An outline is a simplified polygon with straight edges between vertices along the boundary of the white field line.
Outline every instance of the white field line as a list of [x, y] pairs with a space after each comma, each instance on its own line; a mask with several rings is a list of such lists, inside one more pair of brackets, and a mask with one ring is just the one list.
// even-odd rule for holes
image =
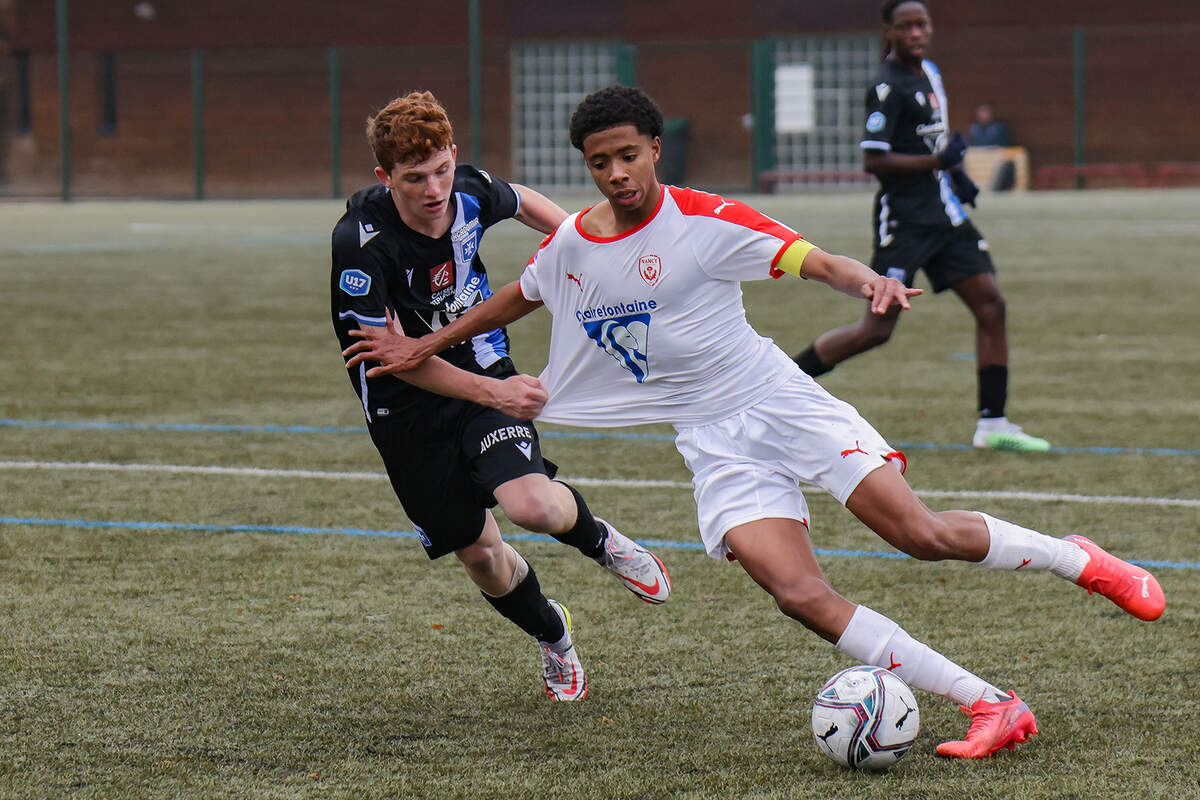
[[[239, 467], [150, 464], [126, 464], [94, 462], [0, 461], [0, 469], [92, 470], [118, 472], [146, 472], [172, 474], [230, 475], [256, 477], [308, 478], [342, 480], [388, 480], [384, 472], [294, 470]], [[915, 488], [916, 494], [927, 497], [972, 497], [1034, 501], [1189, 507], [1200, 508], [1200, 499], [1137, 496], [1089, 495], [1066, 493], [982, 490], [928, 490]], [[605, 486], [625, 488], [648, 488], [691, 489], [690, 481], [606, 479], [574, 476], [563, 478], [571, 483], [584, 486]]]

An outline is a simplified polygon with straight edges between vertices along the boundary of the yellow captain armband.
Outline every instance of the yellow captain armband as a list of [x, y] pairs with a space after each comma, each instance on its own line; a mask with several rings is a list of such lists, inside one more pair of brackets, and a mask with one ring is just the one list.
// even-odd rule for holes
[[803, 239], [797, 239], [783, 251], [778, 260], [771, 270], [773, 274], [786, 272], [802, 278], [801, 267], [808, 253], [817, 248], [815, 245]]

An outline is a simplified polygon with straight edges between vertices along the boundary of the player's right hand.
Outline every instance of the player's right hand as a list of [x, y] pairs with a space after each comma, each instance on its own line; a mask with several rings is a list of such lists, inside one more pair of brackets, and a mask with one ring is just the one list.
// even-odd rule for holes
[[968, 147], [966, 140], [961, 132], [956, 131], [951, 134], [945, 147], [937, 153], [942, 170], [949, 170], [962, 162]]
[[406, 336], [396, 318], [385, 308], [386, 328], [382, 329], [370, 326], [349, 331], [350, 335], [362, 340], [347, 347], [342, 354], [349, 359], [346, 365], [349, 370], [366, 361], [374, 361], [379, 365], [366, 370], [367, 377], [377, 377], [381, 375], [407, 371], [417, 367], [431, 355], [421, 347], [420, 340]]
[[531, 420], [540, 414], [549, 396], [540, 382], [534, 377], [522, 373], [502, 380], [493, 381], [491, 402], [487, 404], [513, 417], [524, 420]]
[[894, 305], [907, 309], [911, 308], [908, 298], [917, 296], [923, 293], [922, 289], [909, 288], [897, 279], [880, 275], [862, 286], [862, 293], [870, 302], [870, 308], [873, 313], [883, 315]]
[[961, 167], [949, 171], [950, 181], [955, 194], [962, 203], [975, 207], [976, 199], [979, 194], [979, 188]]

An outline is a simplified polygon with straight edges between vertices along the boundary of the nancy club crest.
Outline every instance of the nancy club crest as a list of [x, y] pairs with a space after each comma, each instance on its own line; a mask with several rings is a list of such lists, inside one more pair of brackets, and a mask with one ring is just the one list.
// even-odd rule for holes
[[653, 287], [658, 283], [661, 277], [662, 269], [662, 265], [660, 257], [653, 254], [641, 256], [638, 262], [638, 270], [641, 277], [648, 286]]

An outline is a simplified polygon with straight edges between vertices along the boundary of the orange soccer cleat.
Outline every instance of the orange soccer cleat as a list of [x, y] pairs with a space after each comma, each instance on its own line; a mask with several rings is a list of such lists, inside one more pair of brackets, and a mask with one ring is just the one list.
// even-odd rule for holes
[[1063, 537], [1082, 548], [1089, 555], [1089, 561], [1076, 581], [1077, 585], [1087, 589], [1089, 593], [1099, 592], [1128, 613], [1144, 621], [1152, 621], [1161, 616], [1165, 607], [1165, 596], [1157, 580], [1147, 571], [1109, 554], [1089, 539], [1078, 535]]
[[1024, 743], [1033, 735], [1038, 733], [1036, 720], [1028, 706], [1010, 691], [1011, 700], [992, 702], [981, 699], [975, 702], [970, 709], [960, 706], [962, 712], [972, 718], [964, 740], [950, 741], [939, 744], [936, 749], [938, 754], [947, 757], [983, 759], [1003, 748], [1014, 749], [1016, 743]]

